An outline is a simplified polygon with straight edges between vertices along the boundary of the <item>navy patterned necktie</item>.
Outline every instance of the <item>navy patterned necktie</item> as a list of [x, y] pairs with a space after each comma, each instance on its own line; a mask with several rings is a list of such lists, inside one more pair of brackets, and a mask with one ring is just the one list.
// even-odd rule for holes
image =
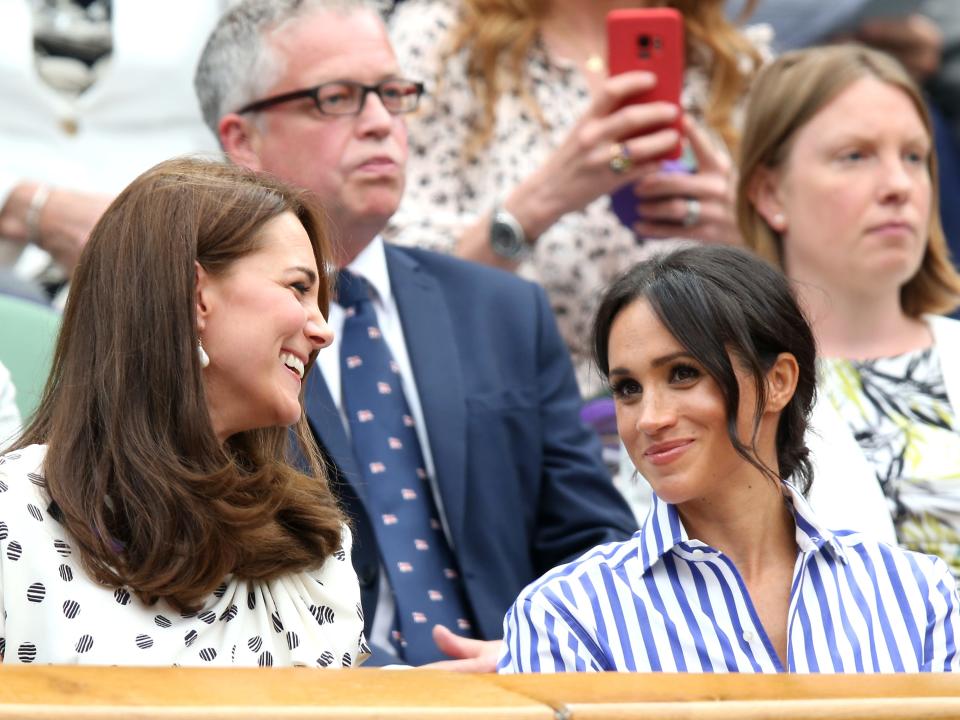
[[341, 269], [337, 283], [337, 300], [345, 312], [340, 354], [343, 407], [348, 419], [354, 455], [362, 472], [364, 487], [360, 489], [376, 532], [382, 562], [388, 574], [397, 609], [396, 626], [390, 637], [400, 657], [414, 666], [445, 658], [432, 640], [432, 627], [439, 623], [461, 634], [472, 636], [463, 589], [455, 559], [442, 529], [412, 415], [404, 395], [400, 372], [381, 333], [366, 280]]

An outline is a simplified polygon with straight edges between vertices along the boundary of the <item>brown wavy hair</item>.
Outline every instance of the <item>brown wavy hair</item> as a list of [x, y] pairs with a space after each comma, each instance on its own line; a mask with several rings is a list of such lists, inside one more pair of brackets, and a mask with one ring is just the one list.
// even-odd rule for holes
[[[148, 604], [163, 598], [180, 610], [193, 611], [231, 573], [241, 578], [266, 579], [319, 565], [340, 547], [343, 517], [328, 486], [321, 459], [303, 414], [296, 428], [297, 445], [311, 467], [308, 475], [290, 465], [293, 449], [287, 427], [268, 427], [236, 434], [220, 445], [211, 423], [197, 351], [196, 262], [212, 275], [222, 274], [236, 261], [262, 246], [261, 226], [285, 212], [294, 213], [307, 231], [321, 274], [325, 273], [330, 255], [323, 212], [307, 194], [272, 179], [220, 162], [180, 159], [159, 164], [139, 177], [117, 197], [94, 228], [76, 269], [47, 384], [38, 410], [14, 448], [42, 442], [48, 445], [44, 468], [48, 491], [86, 571], [108, 586], [127, 586]], [[326, 315], [330, 294], [329, 280], [321, 282], [320, 307]]]
[[[774, 171], [787, 161], [797, 133], [825, 106], [847, 88], [863, 78], [872, 77], [903, 91], [913, 104], [932, 142], [933, 136], [932, 120], [920, 90], [902, 66], [887, 54], [858, 45], [834, 45], [787, 52], [759, 73], [749, 94], [742, 142], [736, 208], [739, 229], [747, 247], [783, 268], [783, 238], [766, 221], [750, 200], [750, 190], [762, 170]], [[909, 317], [918, 317], [925, 313], [950, 313], [960, 305], [960, 276], [952, 264], [940, 218], [936, 155], [931, 151], [927, 164], [931, 185], [931, 202], [927, 245], [919, 271], [901, 288], [901, 307]]]
[[[451, 31], [451, 44], [443, 58], [447, 59], [461, 52], [467, 52], [467, 71], [472, 91], [483, 103], [482, 113], [467, 143], [467, 155], [473, 155], [490, 141], [494, 128], [497, 101], [506, 90], [518, 93], [533, 109], [542, 123], [546, 121], [532, 99], [526, 71], [526, 60], [531, 47], [537, 42], [542, 24], [550, 9], [550, 0], [462, 0], [463, 8], [458, 21]], [[754, 68], [759, 67], [761, 59], [755, 48], [724, 15], [724, 0], [661, 0], [648, 5], [675, 8], [683, 14], [688, 65], [701, 68], [708, 76], [710, 92], [704, 111], [706, 124], [719, 134], [731, 150], [736, 150], [739, 136], [732, 120], [734, 108], [747, 91], [752, 75], [741, 70], [740, 58], [748, 58]], [[757, 0], [748, 0], [739, 20], [747, 19]]]

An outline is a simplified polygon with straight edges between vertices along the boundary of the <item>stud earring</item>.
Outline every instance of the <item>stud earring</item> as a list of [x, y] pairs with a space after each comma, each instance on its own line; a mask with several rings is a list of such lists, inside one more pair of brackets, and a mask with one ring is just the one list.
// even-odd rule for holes
[[210, 359], [208, 355], [202, 345], [202, 343], [198, 338], [197, 347], [197, 352], [199, 357], [199, 361], [202, 369], [204, 369], [208, 367], [210, 363]]
[[772, 219], [775, 230], [781, 231], [784, 229], [785, 223], [785, 216], [781, 213], [775, 213]]

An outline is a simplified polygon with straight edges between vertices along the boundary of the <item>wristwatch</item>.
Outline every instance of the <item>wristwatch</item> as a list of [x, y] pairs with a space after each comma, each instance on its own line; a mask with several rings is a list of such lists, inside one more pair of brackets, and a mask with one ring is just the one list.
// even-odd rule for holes
[[498, 205], [493, 212], [489, 232], [489, 241], [492, 251], [500, 257], [511, 260], [518, 260], [530, 250], [522, 227], [513, 215]]

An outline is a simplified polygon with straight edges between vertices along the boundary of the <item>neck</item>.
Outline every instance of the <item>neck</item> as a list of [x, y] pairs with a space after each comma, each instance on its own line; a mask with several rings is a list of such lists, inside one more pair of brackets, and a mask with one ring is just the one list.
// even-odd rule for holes
[[580, 0], [553, 0], [547, 14], [546, 21], [553, 23], [557, 23], [565, 27], [576, 28], [581, 32], [588, 28], [595, 29], [603, 29], [607, 12], [617, 9], [648, 6], [649, 2], [637, 2], [637, 0], [594, 0], [587, 2]]
[[335, 218], [331, 218], [329, 225], [333, 236], [332, 249], [337, 268], [343, 268], [350, 264], [377, 236], [383, 229], [384, 223], [379, 221], [362, 224], [354, 223], [338, 223]]
[[899, 287], [872, 294], [860, 294], [841, 288], [827, 288], [820, 284], [795, 280], [794, 284], [802, 306], [811, 323], [821, 356], [854, 359], [868, 359], [891, 356], [927, 347], [933, 342], [930, 330], [923, 320], [910, 317], [901, 308]]
[[780, 483], [769, 480], [753, 468], [752, 477], [744, 482], [737, 482], [731, 478], [717, 479], [725, 484], [732, 480], [736, 485], [725, 488], [721, 502], [706, 498], [685, 503], [678, 507], [685, 528], [689, 536], [699, 540], [729, 557], [747, 582], [765, 573], [769, 568], [788, 562], [792, 563], [797, 551], [795, 537], [795, 521], [785, 502]]

